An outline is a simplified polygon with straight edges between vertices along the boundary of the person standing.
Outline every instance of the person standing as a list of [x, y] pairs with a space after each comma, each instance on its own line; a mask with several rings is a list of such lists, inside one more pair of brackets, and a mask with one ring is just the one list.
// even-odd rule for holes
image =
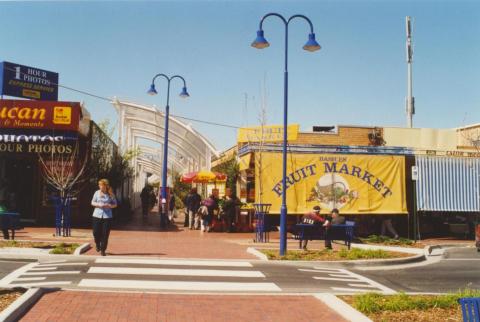
[[201, 197], [197, 192], [197, 188], [195, 187], [193, 188], [192, 188], [188, 196], [187, 197], [187, 207], [189, 223], [189, 228], [192, 229], [198, 228], [200, 224], [199, 220], [200, 221], [199, 217], [197, 213], [200, 207], [201, 201]]
[[237, 211], [237, 207], [241, 204], [238, 198], [234, 195], [232, 193], [230, 188], [227, 188], [225, 192], [225, 196], [223, 204], [223, 212], [224, 212], [227, 224], [227, 232], [233, 232], [234, 227], [235, 223], [235, 219]]
[[150, 201], [150, 191], [151, 189], [146, 183], [144, 187], [142, 190], [140, 195], [142, 208], [142, 217], [145, 219], [147, 216], [149, 211]]
[[112, 190], [107, 179], [102, 179], [98, 181], [99, 190], [95, 192], [91, 202], [91, 206], [95, 207], [92, 220], [93, 224], [93, 233], [97, 252], [101, 252], [101, 256], [106, 256], [106, 252], [112, 221], [112, 209], [117, 207], [117, 202]]
[[169, 215], [168, 217], [169, 223], [171, 226], [174, 222], [175, 204], [175, 197], [173, 193], [173, 191], [170, 196], [169, 203]]
[[391, 216], [384, 216], [384, 217], [382, 220], [381, 230], [381, 234], [382, 236], [386, 236], [386, 231], [390, 232], [393, 235], [394, 239], [398, 239], [399, 237], [399, 236], [393, 225]]
[[215, 213], [219, 209], [217, 201], [214, 195], [212, 193], [210, 196], [203, 201], [203, 205], [207, 208], [207, 215], [203, 216], [203, 223], [205, 233], [210, 231], [210, 226], [212, 222], [213, 217]]

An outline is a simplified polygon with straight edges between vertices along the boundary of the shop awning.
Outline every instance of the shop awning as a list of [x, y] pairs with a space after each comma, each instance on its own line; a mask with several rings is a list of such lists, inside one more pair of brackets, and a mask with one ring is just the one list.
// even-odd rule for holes
[[480, 212], [480, 160], [475, 158], [438, 157], [420, 156], [416, 156], [416, 165], [418, 168], [418, 179], [416, 183], [417, 193], [417, 209], [421, 211], [440, 211], [463, 212]]
[[239, 164], [239, 169], [240, 171], [247, 170], [249, 167], [251, 161], [252, 155], [252, 153], [248, 153], [240, 157]]

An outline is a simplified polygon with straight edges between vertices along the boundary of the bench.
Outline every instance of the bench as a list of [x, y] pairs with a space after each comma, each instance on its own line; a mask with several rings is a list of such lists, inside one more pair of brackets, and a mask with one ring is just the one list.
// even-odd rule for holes
[[[320, 224], [302, 224], [295, 224], [295, 231], [293, 234], [293, 238], [299, 241], [300, 248], [303, 240], [325, 240], [325, 228]], [[345, 224], [330, 225], [329, 230], [330, 240], [343, 240], [346, 246], [350, 249], [353, 238], [354, 232], [355, 222], [351, 221], [346, 221]]]
[[462, 309], [463, 321], [466, 322], [480, 322], [480, 298], [462, 298], [458, 300], [461, 305]]
[[0, 212], [1, 223], [1, 227], [3, 234], [4, 239], [10, 239], [9, 230], [11, 230], [11, 234], [13, 241], [15, 238], [15, 230], [19, 230], [21, 229], [20, 224], [20, 214], [15, 212]]

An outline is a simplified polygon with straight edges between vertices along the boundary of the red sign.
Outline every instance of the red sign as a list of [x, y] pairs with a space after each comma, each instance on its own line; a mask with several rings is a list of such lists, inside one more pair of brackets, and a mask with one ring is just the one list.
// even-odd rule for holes
[[42, 101], [26, 100], [0, 100], [0, 128], [36, 129], [56, 129], [63, 130], [78, 131], [81, 112], [80, 104], [75, 102]]

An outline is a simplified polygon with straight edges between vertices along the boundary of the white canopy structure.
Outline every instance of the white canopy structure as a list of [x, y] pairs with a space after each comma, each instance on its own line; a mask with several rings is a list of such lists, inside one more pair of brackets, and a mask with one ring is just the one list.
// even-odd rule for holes
[[[141, 152], [131, 161], [135, 171], [133, 186], [134, 199], [132, 198], [134, 204], [136, 198], [146, 182], [148, 174], [161, 177], [163, 156], [165, 114], [153, 106], [147, 106], [115, 99], [112, 103], [118, 114], [118, 144], [122, 152], [137, 149]], [[218, 156], [217, 150], [204, 136], [192, 128], [190, 124], [186, 124], [174, 117], [170, 116], [169, 121], [168, 168], [170, 172], [188, 172], [211, 168], [211, 156]], [[155, 147], [144, 143], [149, 141], [155, 143]], [[169, 177], [167, 183], [171, 182]]]

